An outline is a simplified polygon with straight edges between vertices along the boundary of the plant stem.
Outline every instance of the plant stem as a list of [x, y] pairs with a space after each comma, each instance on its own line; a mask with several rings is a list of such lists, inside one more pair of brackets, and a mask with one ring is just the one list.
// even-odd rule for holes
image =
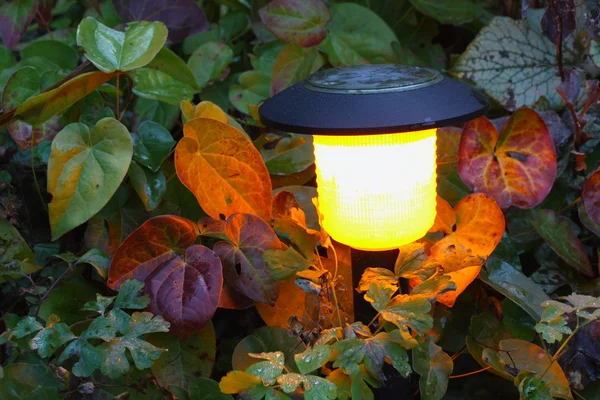
[[339, 309], [339, 305], [335, 289], [335, 285], [332, 283], [337, 280], [338, 268], [338, 261], [337, 254], [334, 247], [332, 243], [331, 244], [331, 248], [333, 252], [335, 265], [333, 280], [334, 281], [330, 282], [331, 288], [333, 294], [338, 320], [338, 322], [341, 329], [343, 327], [340, 310]]
[[578, 202], [582, 200], [582, 196], [580, 196], [573, 201], [564, 207], [560, 210], [559, 210], [557, 214], [562, 214], [562, 213], [578, 203]]
[[492, 368], [493, 367], [489, 366], [478, 370], [463, 374], [451, 376], [448, 378], [451, 379], [461, 378], [477, 374], [488, 370]]
[[42, 303], [57, 285], [66, 275], [66, 274], [70, 272], [74, 265], [73, 263], [69, 263], [68, 267], [63, 272], [51, 285], [41, 298], [35, 313], [34, 315], [37, 317], [39, 313], [41, 306]]
[[44, 210], [48, 213], [48, 208], [43, 197], [36, 174], [34, 160], [34, 155], [35, 135], [32, 129], [30, 144], [30, 164], [32, 172], [34, 182], [37, 193], [41, 203]]
[[120, 109], [120, 74], [121, 73], [117, 72], [116, 79], [116, 112], [117, 120], [121, 120]]

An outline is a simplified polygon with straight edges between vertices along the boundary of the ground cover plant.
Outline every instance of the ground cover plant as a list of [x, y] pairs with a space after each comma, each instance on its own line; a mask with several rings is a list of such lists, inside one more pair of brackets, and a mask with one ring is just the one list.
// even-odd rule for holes
[[[509, 0], [359, 0], [352, 2], [313, 0], [88, 0], [0, 0], [0, 262], [0, 399], [308, 399], [447, 398], [600, 399], [600, 103], [600, 10], [596, 0], [517, 1]], [[402, 247], [393, 271], [374, 265], [366, 270], [357, 288], [352, 285], [349, 247], [334, 242], [319, 225], [311, 137], [267, 129], [260, 122], [257, 111], [261, 102], [319, 69], [368, 63], [397, 63], [435, 68], [473, 85], [490, 97], [490, 114], [460, 126], [441, 128], [438, 137], [438, 216], [426, 237]], [[357, 289], [378, 313], [372, 321], [355, 321], [352, 314], [352, 292]], [[386, 171], [390, 180], [404, 171]]]

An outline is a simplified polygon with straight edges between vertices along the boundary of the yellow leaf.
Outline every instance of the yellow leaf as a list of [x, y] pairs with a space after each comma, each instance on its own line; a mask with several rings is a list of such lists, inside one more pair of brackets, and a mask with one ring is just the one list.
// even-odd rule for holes
[[234, 394], [239, 393], [245, 390], [253, 388], [261, 385], [261, 380], [247, 373], [240, 371], [230, 371], [227, 375], [223, 377], [219, 383], [219, 387], [222, 393], [227, 394]]
[[266, 167], [259, 153], [248, 139], [238, 130], [222, 122], [209, 118], [194, 118], [184, 125], [184, 136], [178, 144], [175, 153], [175, 163], [177, 174], [182, 183], [193, 193], [203, 210], [211, 217], [215, 219], [225, 218], [235, 213], [248, 213], [256, 215], [269, 222], [271, 217], [271, 181]]
[[223, 123], [228, 124], [228, 118], [226, 113], [219, 107], [213, 103], [209, 101], [202, 101], [195, 107], [194, 118], [211, 118], [219, 121]]

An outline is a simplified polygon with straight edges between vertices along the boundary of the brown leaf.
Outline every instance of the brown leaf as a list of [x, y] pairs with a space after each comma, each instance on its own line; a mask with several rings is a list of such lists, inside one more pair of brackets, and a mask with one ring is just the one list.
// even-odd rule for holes
[[600, 169], [592, 174], [585, 183], [582, 195], [586, 211], [590, 219], [597, 224], [600, 225]]

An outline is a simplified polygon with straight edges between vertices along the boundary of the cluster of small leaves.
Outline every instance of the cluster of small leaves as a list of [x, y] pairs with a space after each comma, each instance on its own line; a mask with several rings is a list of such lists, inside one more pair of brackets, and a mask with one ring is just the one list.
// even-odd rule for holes
[[542, 314], [540, 322], [535, 327], [536, 331], [540, 333], [543, 339], [548, 343], [562, 342], [564, 335], [573, 335], [573, 330], [569, 327], [568, 320], [570, 315], [576, 319], [576, 329], [592, 321], [600, 319], [600, 298], [573, 293], [560, 299], [563, 301], [550, 300], [546, 301], [541, 305], [546, 308]]
[[130, 358], [137, 369], [148, 369], [161, 355], [164, 350], [153, 345], [143, 339], [144, 334], [169, 331], [169, 324], [160, 317], [147, 312], [134, 312], [130, 314], [123, 310], [130, 309], [145, 309], [149, 302], [149, 298], [138, 294], [144, 285], [140, 281], [128, 280], [116, 297], [107, 297], [97, 294], [97, 299], [84, 305], [82, 310], [100, 314], [92, 319], [86, 329], [78, 336], [72, 333], [68, 325], [60, 321], [58, 316], [53, 314], [46, 320], [45, 327], [32, 315], [19, 321], [14, 328], [3, 333], [0, 337], [0, 344], [10, 343], [15, 344], [13, 339], [22, 339], [34, 335], [28, 342], [29, 349], [36, 351], [41, 358], [53, 357], [59, 349], [64, 348], [57, 358], [57, 362], [61, 364], [72, 357], [77, 359], [72, 370], [74, 375], [80, 377], [89, 377], [98, 369], [108, 377], [115, 378], [129, 373], [131, 369]]

